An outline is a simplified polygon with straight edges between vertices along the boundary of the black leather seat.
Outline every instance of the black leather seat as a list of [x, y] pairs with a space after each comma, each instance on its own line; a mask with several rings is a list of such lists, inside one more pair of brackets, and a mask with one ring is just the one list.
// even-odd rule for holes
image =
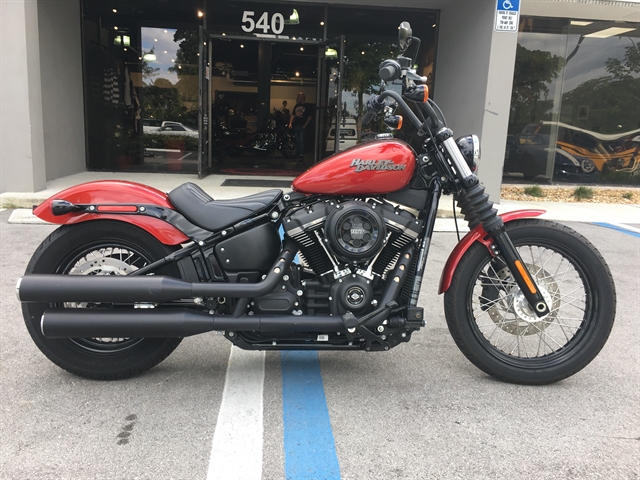
[[215, 200], [211, 197], [197, 185], [189, 182], [179, 186], [168, 194], [170, 201], [181, 214], [197, 226], [212, 231], [218, 231], [233, 225], [256, 214], [266, 211], [280, 199], [283, 194], [281, 190], [275, 189], [236, 199], [226, 200]]

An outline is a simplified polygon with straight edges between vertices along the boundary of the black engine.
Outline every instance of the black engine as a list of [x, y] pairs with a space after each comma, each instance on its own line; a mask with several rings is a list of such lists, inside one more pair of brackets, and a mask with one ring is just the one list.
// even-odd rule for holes
[[395, 264], [402, 249], [417, 238], [422, 228], [422, 222], [410, 213], [388, 203], [370, 199], [366, 201], [354, 200], [339, 202], [333, 199], [302, 207], [283, 219], [285, 232], [298, 243], [307, 276], [301, 275], [304, 291], [304, 307], [307, 314], [314, 315], [328, 314], [342, 315], [348, 311], [358, 314], [365, 314], [377, 306], [386, 282], [386, 274]]

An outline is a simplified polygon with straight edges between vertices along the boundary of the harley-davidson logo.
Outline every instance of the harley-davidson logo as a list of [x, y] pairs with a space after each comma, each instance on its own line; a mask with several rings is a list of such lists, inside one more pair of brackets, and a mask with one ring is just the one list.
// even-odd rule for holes
[[351, 163], [350, 167], [355, 168], [356, 173], [368, 170], [387, 171], [398, 171], [407, 169], [405, 164], [398, 164], [391, 160], [386, 159], [384, 160], [370, 160], [354, 159]]

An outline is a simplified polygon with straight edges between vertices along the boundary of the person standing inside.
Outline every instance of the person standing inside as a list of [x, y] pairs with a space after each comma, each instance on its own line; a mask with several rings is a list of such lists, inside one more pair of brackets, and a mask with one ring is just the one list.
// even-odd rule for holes
[[296, 142], [297, 152], [297, 158], [298, 162], [302, 162], [304, 158], [306, 131], [313, 119], [313, 105], [306, 103], [306, 98], [304, 93], [300, 92], [297, 96], [295, 106], [288, 126], [293, 129]]

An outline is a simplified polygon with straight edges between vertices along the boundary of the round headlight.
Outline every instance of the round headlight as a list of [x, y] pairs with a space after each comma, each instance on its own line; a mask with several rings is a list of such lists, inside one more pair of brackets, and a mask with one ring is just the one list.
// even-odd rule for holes
[[478, 166], [480, 159], [480, 143], [478, 137], [475, 135], [471, 135], [467, 136], [461, 137], [456, 140], [457, 145], [465, 159], [471, 171], [475, 172]]

